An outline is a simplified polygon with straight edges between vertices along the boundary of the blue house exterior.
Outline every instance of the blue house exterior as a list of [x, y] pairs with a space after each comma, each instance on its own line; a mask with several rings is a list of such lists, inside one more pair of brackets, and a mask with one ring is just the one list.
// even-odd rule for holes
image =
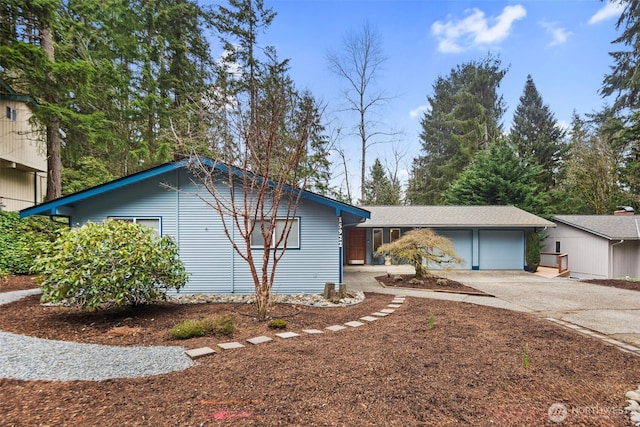
[[[101, 222], [108, 218], [114, 218], [138, 222], [154, 227], [160, 234], [173, 237], [180, 248], [180, 257], [190, 275], [189, 283], [180, 293], [195, 293], [250, 294], [256, 292], [248, 265], [234, 250], [225, 233], [219, 213], [206, 203], [213, 200], [208, 192], [198, 184], [188, 167], [189, 158], [169, 163], [21, 211], [20, 217], [35, 215], [66, 216], [74, 228], [89, 222]], [[343, 229], [357, 224], [370, 216], [368, 211], [307, 191], [302, 191], [295, 219], [298, 233], [296, 246], [287, 249], [277, 268], [273, 291], [282, 294], [305, 293], [321, 293], [326, 282], [343, 283]], [[226, 170], [226, 166], [210, 161], [210, 166]], [[254, 257], [261, 259], [257, 254], [262, 250], [253, 248]], [[244, 244], [244, 239], [238, 238], [237, 242]], [[283, 211], [277, 216], [287, 216]]]
[[[384, 264], [384, 258], [376, 253], [376, 248], [382, 244], [395, 241], [408, 231], [418, 228], [429, 228], [438, 234], [452, 241], [456, 254], [464, 261], [461, 265], [456, 265], [455, 269], [472, 270], [526, 270], [525, 251], [525, 244], [527, 233], [542, 232], [549, 228], [556, 227], [554, 223], [513, 206], [363, 206], [371, 214], [371, 218], [347, 230], [347, 241], [345, 255], [345, 264]], [[429, 268], [439, 268], [435, 264]]]

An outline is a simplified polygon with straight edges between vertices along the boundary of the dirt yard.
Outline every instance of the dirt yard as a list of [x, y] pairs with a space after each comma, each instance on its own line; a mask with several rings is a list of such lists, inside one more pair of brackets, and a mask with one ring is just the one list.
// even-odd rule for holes
[[[357, 328], [284, 340], [216, 353], [186, 370], [153, 377], [92, 382], [59, 382], [0, 380], [0, 412], [3, 426], [77, 426], [100, 425], [137, 426], [455, 426], [631, 426], [624, 409], [624, 393], [640, 385], [639, 357], [530, 315], [469, 304], [408, 297], [405, 303], [392, 315]], [[275, 336], [265, 323], [255, 321], [248, 306], [236, 304], [182, 305], [163, 303], [132, 310], [86, 313], [75, 309], [41, 306], [37, 295], [0, 307], [0, 330], [47, 338], [116, 345], [176, 345], [193, 348], [262, 335]], [[392, 300], [390, 295], [368, 294], [364, 302], [347, 308], [277, 307], [271, 315], [286, 319], [288, 331], [298, 332], [304, 328], [320, 328], [357, 319], [385, 307]], [[180, 320], [220, 314], [233, 314], [237, 330], [232, 337], [207, 337], [178, 341], [171, 338], [168, 330]], [[568, 417], [561, 425], [551, 421], [548, 412], [551, 405], [561, 403], [568, 409]], [[30, 278], [10, 278], [0, 286], [0, 291], [34, 287]]]

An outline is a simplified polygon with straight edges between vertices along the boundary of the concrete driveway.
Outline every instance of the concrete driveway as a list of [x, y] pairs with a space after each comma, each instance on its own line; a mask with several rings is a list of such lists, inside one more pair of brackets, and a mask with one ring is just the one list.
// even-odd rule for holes
[[566, 278], [544, 278], [522, 271], [457, 271], [439, 272], [438, 274], [495, 296], [495, 298], [440, 293], [407, 289], [394, 289], [381, 287], [373, 278], [387, 272], [393, 274], [412, 273], [413, 269], [408, 266], [347, 266], [345, 270], [344, 280], [348, 287], [365, 291], [450, 300], [497, 307], [535, 314], [580, 332], [592, 335], [640, 354], [640, 292], [595, 285]]

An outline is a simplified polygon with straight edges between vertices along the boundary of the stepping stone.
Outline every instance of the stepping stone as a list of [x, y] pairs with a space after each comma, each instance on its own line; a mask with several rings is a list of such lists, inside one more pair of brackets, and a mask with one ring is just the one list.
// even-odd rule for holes
[[385, 317], [389, 315], [389, 313], [381, 312], [376, 312], [372, 313], [372, 316], [383, 317]]
[[387, 307], [392, 308], [400, 308], [401, 306], [401, 304], [388, 304]]
[[227, 350], [239, 348], [243, 348], [245, 346], [244, 345], [238, 342], [228, 342], [226, 343], [219, 343], [218, 346], [219, 347], [224, 350]]
[[282, 332], [284, 333], [280, 333], [274, 334], [277, 336], [284, 339], [287, 339], [299, 336], [299, 334], [292, 332]]
[[206, 356], [217, 353], [215, 351], [209, 347], [201, 347], [203, 348], [198, 348], [185, 351], [186, 355], [192, 359], [192, 360]]
[[395, 299], [390, 302], [393, 304], [401, 304], [405, 302], [405, 300], [403, 299]]
[[325, 329], [332, 331], [339, 331], [347, 328], [344, 326], [338, 325], [334, 325], [332, 326], [326, 327]]
[[320, 330], [316, 329], [304, 329], [303, 332], [307, 334], [323, 334], [324, 332]]
[[365, 317], [361, 317], [360, 320], [365, 320], [363, 321], [371, 322], [379, 319], [378, 317], [368, 316], [363, 316]]
[[349, 321], [351, 322], [346, 322], [345, 325], [352, 327], [356, 327], [363, 326], [364, 324], [364, 323], [357, 321]]
[[273, 340], [272, 338], [265, 336], [259, 336], [253, 338], [247, 339], [248, 342], [252, 344], [256, 345], [269, 342]]
[[391, 313], [395, 312], [395, 309], [391, 309], [388, 308], [380, 310], [380, 312], [385, 313], [391, 314]]

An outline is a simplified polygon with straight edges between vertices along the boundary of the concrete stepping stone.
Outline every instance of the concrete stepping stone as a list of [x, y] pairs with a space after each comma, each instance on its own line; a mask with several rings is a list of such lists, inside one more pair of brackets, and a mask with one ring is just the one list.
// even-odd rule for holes
[[323, 334], [324, 332], [322, 330], [314, 329], [304, 329], [303, 332], [307, 334]]
[[244, 345], [238, 342], [228, 342], [226, 343], [221, 343], [217, 344], [217, 346], [224, 350], [228, 350], [233, 349], [242, 348], [245, 346]]
[[390, 308], [400, 308], [401, 306], [401, 304], [388, 304], [387, 307]]
[[364, 323], [363, 322], [355, 321], [349, 321], [351, 322], [346, 322], [345, 325], [352, 327], [359, 327], [364, 325]]
[[381, 310], [380, 311], [380, 312], [385, 313], [386, 313], [390, 314], [395, 312], [395, 309], [386, 308]]
[[185, 351], [186, 355], [192, 359], [193, 360], [210, 355], [217, 353], [212, 348], [208, 347], [204, 347], [200, 348], [192, 349]]
[[390, 302], [393, 304], [401, 304], [405, 302], [405, 299], [403, 298], [401, 299], [395, 299]]
[[294, 332], [284, 332], [282, 333], [276, 333], [275, 335], [278, 337], [285, 339], [287, 339], [300, 336], [298, 334]]
[[365, 320], [363, 321], [371, 322], [379, 319], [378, 317], [370, 316], [363, 316], [365, 317], [361, 317], [360, 320]]
[[385, 317], [389, 315], [389, 313], [381, 312], [376, 312], [372, 313], [372, 316], [383, 317]]
[[248, 342], [255, 345], [266, 343], [272, 341], [273, 339], [269, 337], [265, 336], [259, 336], [253, 338], [247, 339]]
[[325, 329], [332, 331], [339, 331], [345, 329], [346, 329], [346, 327], [341, 325], [334, 325], [332, 326], [326, 327]]

